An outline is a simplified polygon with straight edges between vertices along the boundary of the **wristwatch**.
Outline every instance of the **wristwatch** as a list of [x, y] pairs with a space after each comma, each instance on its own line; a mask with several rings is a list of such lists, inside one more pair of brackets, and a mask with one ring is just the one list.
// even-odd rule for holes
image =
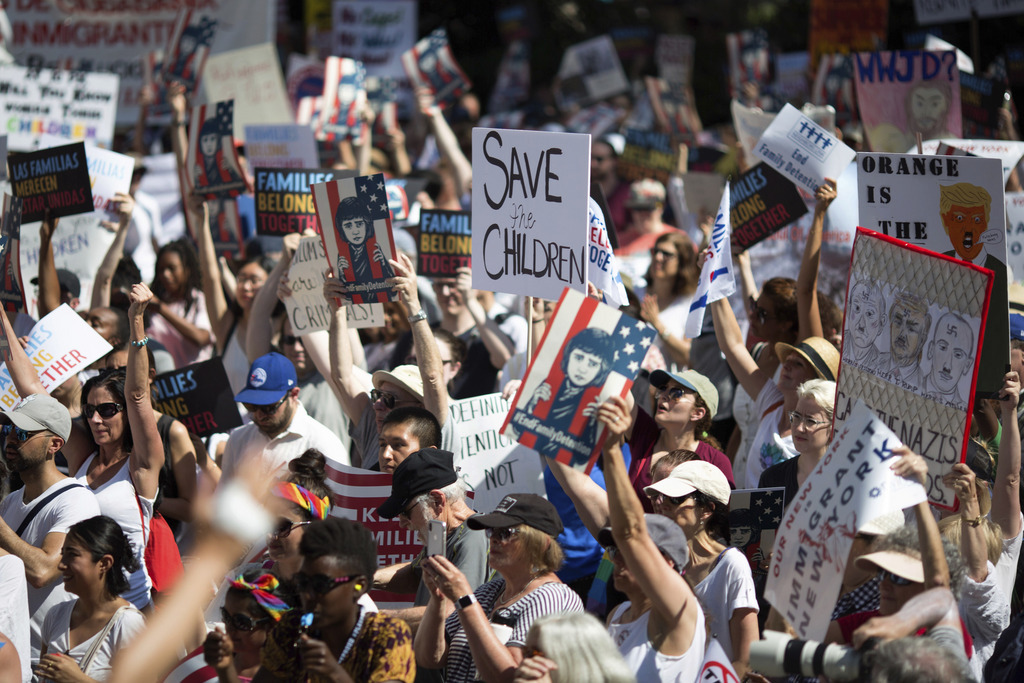
[[478, 604], [478, 601], [474, 593], [470, 593], [459, 598], [456, 602], [456, 606], [458, 610], [462, 610], [467, 608], [474, 604]]
[[427, 318], [427, 315], [424, 309], [421, 308], [417, 313], [412, 315], [408, 316], [408, 323], [413, 324]]
[[981, 524], [984, 519], [984, 515], [979, 514], [977, 518], [971, 519], [966, 518], [962, 518], [962, 521], [973, 528], [977, 528]]

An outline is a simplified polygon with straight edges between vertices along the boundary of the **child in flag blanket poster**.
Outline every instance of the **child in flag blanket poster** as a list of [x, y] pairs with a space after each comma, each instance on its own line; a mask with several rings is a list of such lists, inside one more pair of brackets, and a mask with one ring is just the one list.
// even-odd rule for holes
[[234, 197], [252, 190], [243, 172], [234, 144], [233, 132], [234, 114], [234, 100], [228, 100], [209, 105], [201, 105], [193, 109], [189, 140], [187, 168], [191, 169], [190, 181], [196, 192], [208, 199], [215, 199], [219, 197]]
[[383, 174], [376, 175], [347, 178], [313, 185], [312, 189], [326, 254], [336, 276], [345, 283], [352, 304], [384, 303], [395, 298], [387, 279], [395, 277], [390, 261], [396, 254], [385, 182]]
[[602, 430], [597, 419], [597, 407], [613, 395], [625, 396], [631, 386], [655, 334], [653, 328], [578, 292], [566, 289], [503, 426], [502, 433], [547, 456], [569, 465], [589, 472], [601, 449]]

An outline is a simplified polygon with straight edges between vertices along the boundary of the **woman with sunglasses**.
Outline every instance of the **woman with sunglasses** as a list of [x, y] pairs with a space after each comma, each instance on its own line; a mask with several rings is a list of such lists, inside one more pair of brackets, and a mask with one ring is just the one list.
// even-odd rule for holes
[[290, 608], [283, 595], [278, 578], [255, 567], [251, 567], [230, 582], [224, 606], [220, 608], [225, 630], [214, 630], [208, 634], [203, 646], [204, 661], [216, 672], [217, 679], [223, 683], [231, 681], [249, 682], [260, 666], [260, 654], [268, 633]]
[[442, 556], [430, 556], [422, 562], [424, 580], [432, 595], [416, 636], [415, 646], [417, 665], [429, 669], [444, 668], [446, 683], [466, 683], [479, 680], [511, 682], [525, 655], [526, 638], [535, 618], [555, 612], [583, 612], [583, 605], [576, 593], [559, 579], [555, 573], [562, 563], [563, 553], [556, 539], [563, 527], [556, 508], [542, 497], [531, 494], [509, 494], [502, 499], [493, 513], [471, 516], [466, 523], [472, 530], [486, 529], [490, 542], [489, 564], [500, 576], [472, 591], [467, 579], [454, 564]]
[[693, 242], [684, 232], [675, 231], [660, 236], [651, 250], [651, 262], [646, 275], [647, 286], [644, 292], [640, 293], [642, 318], [653, 326], [658, 333], [655, 344], [671, 364], [680, 367], [688, 367], [690, 362], [690, 340], [684, 337], [683, 330], [693, 294], [696, 289], [700, 272], [697, 262], [697, 249]]
[[70, 527], [64, 541], [59, 567], [66, 590], [78, 599], [57, 604], [46, 614], [41, 631], [42, 647], [40, 660], [34, 672], [41, 680], [56, 683], [74, 683], [82, 681], [106, 681], [110, 674], [110, 660], [118, 650], [126, 646], [144, 627], [144, 617], [122, 595], [129, 589], [128, 574], [137, 568], [136, 553], [117, 522], [105, 516], [98, 516], [77, 523]]
[[836, 382], [815, 379], [804, 382], [797, 387], [797, 404], [789, 414], [793, 444], [798, 456], [770, 467], [761, 474], [757, 488], [784, 487], [786, 508], [794, 500], [800, 487], [825, 454], [831, 439], [836, 386]]
[[326, 519], [332, 507], [332, 495], [326, 483], [325, 458], [318, 450], [310, 449], [288, 464], [289, 471], [286, 481], [277, 484], [271, 489], [274, 496], [271, 506], [277, 515], [278, 521], [274, 530], [268, 535], [267, 542], [268, 557], [273, 563], [270, 569], [280, 580], [290, 580], [299, 570], [302, 564], [302, 557], [299, 550], [305, 529], [313, 522]]
[[355, 521], [333, 517], [308, 525], [300, 545], [303, 561], [301, 571], [292, 578], [302, 606], [286, 614], [269, 634], [263, 648], [261, 667], [253, 681], [364, 681], [413, 683], [416, 670], [410, 629], [404, 621], [384, 613], [368, 611], [359, 601], [371, 587], [377, 564], [376, 544], [370, 531]]

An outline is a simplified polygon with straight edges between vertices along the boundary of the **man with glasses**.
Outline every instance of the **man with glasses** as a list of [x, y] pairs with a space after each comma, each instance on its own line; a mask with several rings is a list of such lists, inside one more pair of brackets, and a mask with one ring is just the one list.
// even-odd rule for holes
[[[28, 614], [32, 661], [37, 661], [40, 655], [42, 622], [50, 608], [73, 597], [65, 591], [58, 567], [66, 533], [73, 524], [101, 514], [93, 492], [61, 473], [54, 463], [55, 454], [63, 447], [71, 432], [71, 419], [67, 409], [48, 394], [36, 394], [25, 397], [13, 410], [0, 413], [5, 461], [9, 469], [21, 476], [24, 486], [0, 501], [0, 549], [20, 559], [28, 582]], [[29, 653], [28, 644], [17, 642], [17, 634], [6, 634], [13, 639], [19, 652]]]
[[222, 461], [223, 479], [229, 479], [244, 466], [259, 466], [271, 473], [284, 469], [290, 461], [311, 448], [319, 450], [333, 463], [349, 465], [349, 454], [337, 436], [322, 424], [309, 416], [299, 399], [299, 390], [295, 368], [290, 360], [281, 354], [272, 352], [256, 359], [252, 364], [246, 386], [235, 398], [244, 405], [251, 415], [253, 421], [235, 430], [227, 441]]

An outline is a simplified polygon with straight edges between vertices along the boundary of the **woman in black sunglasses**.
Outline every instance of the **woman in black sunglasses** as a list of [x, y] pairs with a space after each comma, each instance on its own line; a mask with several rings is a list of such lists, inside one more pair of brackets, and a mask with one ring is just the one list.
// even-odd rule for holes
[[326, 483], [325, 456], [317, 449], [309, 449], [298, 458], [291, 460], [288, 466], [289, 472], [284, 481], [271, 489], [274, 497], [269, 506], [277, 515], [277, 523], [267, 538], [268, 557], [274, 562], [270, 570], [281, 580], [289, 580], [298, 572], [303, 560], [299, 550], [304, 532], [312, 522], [326, 519], [332, 506], [332, 495]]

